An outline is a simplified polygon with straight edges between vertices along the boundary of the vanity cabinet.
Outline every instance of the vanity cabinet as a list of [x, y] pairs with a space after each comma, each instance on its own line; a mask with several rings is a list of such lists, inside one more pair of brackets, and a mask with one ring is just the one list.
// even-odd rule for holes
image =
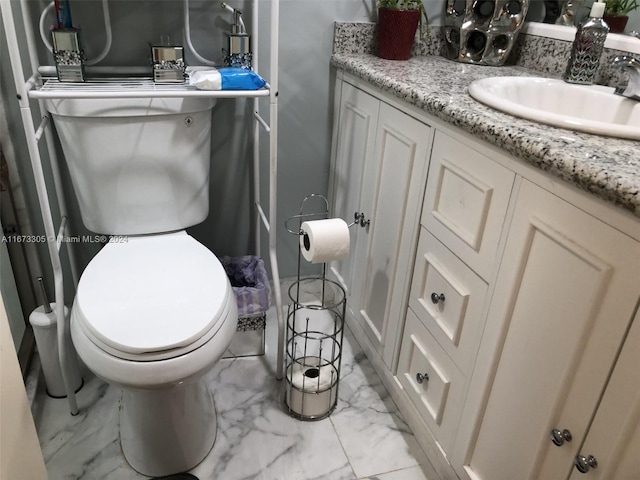
[[388, 368], [392, 367], [406, 311], [406, 296], [411, 276], [406, 273], [411, 270], [417, 234], [420, 208], [426, 177], [427, 158], [431, 148], [432, 132], [428, 125], [356, 88], [346, 82], [339, 83], [341, 96], [336, 151], [333, 166], [333, 215], [352, 220], [356, 212], [361, 215], [358, 225], [351, 228], [352, 248], [348, 260], [329, 264], [329, 274], [345, 287], [350, 318], [357, 322]]
[[[360, 342], [442, 479], [483, 480], [577, 480], [581, 478], [628, 480], [638, 478], [640, 438], [640, 311], [640, 221], [428, 115], [407, 114], [394, 99], [345, 74], [349, 82], [338, 82], [342, 92], [333, 179], [335, 200], [349, 197], [372, 224], [358, 228], [349, 266], [333, 263], [330, 271], [350, 289], [348, 304]], [[350, 99], [365, 95], [375, 127], [368, 124], [353, 134], [346, 112]], [[595, 457], [599, 466], [582, 475], [573, 464], [579, 458]], [[349, 152], [374, 152], [359, 156]], [[403, 121], [416, 125], [412, 131]], [[364, 103], [354, 103], [362, 112]]]
[[[640, 270], [640, 243], [526, 180], [522, 180], [501, 263], [469, 394], [477, 400], [468, 401], [462, 421], [468, 427], [456, 438], [459, 446], [451, 461], [462, 478], [481, 480], [510, 480], [515, 478], [558, 479], [569, 478], [574, 458], [578, 453], [638, 303], [638, 277]], [[549, 433], [554, 429], [571, 432], [572, 440], [556, 446]]]

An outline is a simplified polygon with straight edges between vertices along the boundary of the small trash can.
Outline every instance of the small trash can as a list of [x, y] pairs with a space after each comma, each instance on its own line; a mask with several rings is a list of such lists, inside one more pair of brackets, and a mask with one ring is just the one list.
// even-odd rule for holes
[[265, 351], [265, 339], [266, 313], [270, 306], [271, 300], [271, 288], [263, 260], [259, 256], [246, 255], [248, 256], [232, 257], [226, 256], [219, 258], [230, 280], [237, 301], [238, 321], [235, 335], [223, 358], [263, 355]]

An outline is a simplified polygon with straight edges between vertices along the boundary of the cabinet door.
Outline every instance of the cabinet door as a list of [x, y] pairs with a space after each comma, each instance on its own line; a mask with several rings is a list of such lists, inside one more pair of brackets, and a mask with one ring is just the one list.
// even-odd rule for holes
[[380, 108], [374, 159], [365, 166], [364, 183], [362, 187], [361, 210], [371, 222], [366, 228], [358, 228], [367, 234], [356, 247], [355, 266], [354, 273], [362, 283], [359, 303], [351, 303], [369, 339], [378, 350], [387, 366], [393, 370], [393, 361], [406, 308], [407, 291], [410, 282], [411, 266], [419, 225], [419, 215], [426, 175], [426, 160], [431, 144], [431, 128], [409, 116], [383, 103]]
[[[470, 420], [476, 427], [467, 444], [461, 470], [469, 477], [477, 480], [550, 479], [567, 479], [571, 472], [573, 459], [583, 439], [623, 338], [638, 302], [638, 273], [640, 269], [640, 246], [636, 241], [527, 181], [523, 180], [498, 276], [475, 372], [490, 364], [481, 394], [477, 381], [472, 383], [468, 398], [484, 395], [479, 415]], [[574, 440], [559, 447], [550, 442], [550, 432], [553, 428], [570, 430]]]
[[[337, 147], [333, 175], [333, 189], [334, 195], [332, 200], [333, 215], [343, 219], [350, 223], [354, 217], [354, 213], [360, 209], [362, 185], [366, 161], [371, 162], [374, 156], [375, 138], [380, 101], [347, 83], [343, 83], [339, 117], [339, 127], [337, 139]], [[356, 298], [349, 298], [353, 293], [352, 287], [356, 247], [358, 235], [362, 233], [359, 228], [352, 227], [350, 231], [351, 237], [351, 248], [349, 257], [343, 260], [331, 262], [329, 266], [329, 274], [343, 286], [348, 298], [348, 303], [360, 301]]]
[[640, 476], [640, 313], [639, 311], [631, 328], [591, 427], [579, 454], [585, 457], [593, 456], [597, 462], [597, 467], [588, 471], [588, 475], [584, 475], [575, 467], [570, 480], [610, 480], [637, 480]]

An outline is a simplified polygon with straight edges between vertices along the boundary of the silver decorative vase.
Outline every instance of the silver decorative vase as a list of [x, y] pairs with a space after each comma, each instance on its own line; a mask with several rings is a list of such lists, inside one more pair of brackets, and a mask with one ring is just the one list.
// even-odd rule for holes
[[445, 50], [442, 55], [453, 60], [468, 63], [496, 66], [502, 65], [513, 47], [519, 31], [524, 21], [529, 5], [529, 0], [447, 0], [447, 6], [445, 14]]

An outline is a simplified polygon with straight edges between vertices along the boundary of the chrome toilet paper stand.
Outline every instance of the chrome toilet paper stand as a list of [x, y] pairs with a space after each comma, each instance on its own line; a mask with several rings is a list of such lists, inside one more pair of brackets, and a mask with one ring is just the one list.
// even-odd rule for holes
[[[320, 420], [330, 415], [337, 405], [340, 374], [346, 305], [345, 291], [338, 283], [326, 278], [326, 263], [321, 263], [321, 274], [303, 277], [301, 273], [302, 252], [298, 241], [297, 278], [288, 291], [290, 301], [286, 318], [286, 330], [283, 403], [285, 409], [292, 417], [305, 421]], [[306, 197], [301, 204], [299, 214], [289, 218], [285, 223], [285, 227], [289, 233], [299, 236], [304, 234], [301, 227], [304, 221], [329, 219], [329, 203], [323, 195], [313, 194]], [[364, 215], [356, 214], [354, 220], [348, 227], [365, 222]], [[320, 207], [313, 212], [310, 208], [311, 203], [319, 203]]]

